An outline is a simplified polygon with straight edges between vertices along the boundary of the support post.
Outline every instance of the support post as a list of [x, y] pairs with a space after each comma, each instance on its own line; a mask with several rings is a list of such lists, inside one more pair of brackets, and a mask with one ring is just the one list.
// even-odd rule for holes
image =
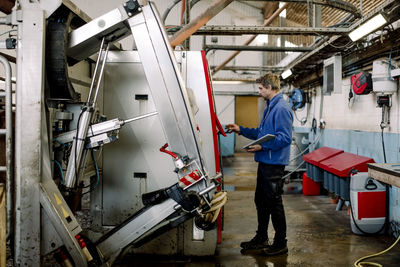
[[22, 6], [23, 16], [18, 26], [18, 32], [17, 75], [18, 79], [16, 93], [16, 134], [15, 163], [16, 167], [15, 190], [16, 194], [15, 209], [15, 229], [14, 244], [15, 266], [40, 266], [40, 250], [41, 246], [40, 223], [40, 217], [39, 186], [41, 174], [41, 122], [42, 116], [41, 107], [43, 102], [44, 84], [45, 18], [44, 12], [37, 3], [24, 2]]

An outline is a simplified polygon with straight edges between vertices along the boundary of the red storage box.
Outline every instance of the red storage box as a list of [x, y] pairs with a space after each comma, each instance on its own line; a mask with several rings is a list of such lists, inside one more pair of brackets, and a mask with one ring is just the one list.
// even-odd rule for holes
[[339, 177], [348, 177], [351, 169], [355, 169], [359, 172], [368, 172], [367, 163], [374, 163], [374, 160], [371, 158], [358, 155], [346, 152], [345, 152], [320, 162], [320, 168]]
[[303, 177], [302, 181], [303, 185], [303, 195], [313, 196], [318, 195], [320, 195], [320, 184], [319, 182], [315, 182], [310, 178], [308, 177], [306, 173], [303, 173]]
[[307, 154], [302, 157], [304, 161], [313, 165], [319, 167], [320, 163], [320, 162], [337, 155], [342, 153], [345, 151], [337, 149], [328, 147], [321, 147]]
[[344, 152], [343, 150], [336, 149], [328, 147], [322, 147], [320, 148], [315, 150], [303, 156], [303, 160], [306, 162], [307, 176], [316, 182], [323, 182], [323, 170], [319, 167], [320, 163], [321, 162], [332, 157]]

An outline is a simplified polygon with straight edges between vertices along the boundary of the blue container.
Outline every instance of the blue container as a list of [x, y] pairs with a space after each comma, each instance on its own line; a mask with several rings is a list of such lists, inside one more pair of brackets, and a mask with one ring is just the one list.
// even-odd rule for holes
[[310, 177], [314, 182], [315, 180], [315, 178], [317, 174], [317, 167], [314, 165], [312, 165], [312, 176]]
[[315, 166], [314, 171], [314, 181], [317, 182], [323, 182], [324, 176], [323, 177], [324, 170], [320, 168]]
[[335, 175], [333, 175], [334, 183], [334, 193], [339, 196], [340, 196], [340, 177], [339, 177]]
[[327, 191], [329, 188], [329, 173], [326, 171], [324, 171], [323, 174], [323, 186]]
[[344, 200], [349, 200], [350, 192], [350, 178], [348, 177], [341, 177], [340, 180], [340, 197]]
[[313, 165], [307, 162], [306, 163], [306, 169], [307, 177], [311, 178], [312, 176], [312, 172], [313, 174], [312, 169]]
[[329, 192], [335, 193], [334, 192], [335, 189], [334, 184], [334, 175], [331, 173], [329, 173], [328, 176], [328, 188]]

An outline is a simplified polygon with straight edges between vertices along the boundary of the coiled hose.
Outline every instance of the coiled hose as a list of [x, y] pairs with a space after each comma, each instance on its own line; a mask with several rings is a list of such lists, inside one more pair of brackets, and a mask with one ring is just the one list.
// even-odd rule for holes
[[210, 204], [211, 204], [211, 209], [207, 210], [202, 213], [203, 216], [205, 221], [209, 223], [214, 223], [217, 219], [221, 209], [223, 207], [227, 200], [227, 192], [223, 191], [222, 191], [215, 193], [212, 200]]

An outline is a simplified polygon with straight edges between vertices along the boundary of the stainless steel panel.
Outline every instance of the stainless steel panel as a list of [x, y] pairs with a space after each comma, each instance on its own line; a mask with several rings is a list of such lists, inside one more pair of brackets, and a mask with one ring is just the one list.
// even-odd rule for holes
[[63, 242], [59, 236], [46, 213], [46, 212], [42, 211], [41, 214], [42, 227], [41, 230], [41, 252], [43, 255], [47, 255], [53, 251], [57, 248], [63, 245]]
[[112, 235], [96, 246], [105, 258], [114, 258], [119, 255], [123, 248], [127, 246], [147, 232], [167, 217], [175, 212], [174, 206], [178, 204], [170, 198], [162, 203], [151, 207], [151, 208], [146, 210], [133, 220], [127, 224], [117, 232]]
[[87, 266], [86, 259], [75, 237], [78, 234], [83, 231], [82, 230], [77, 221], [52, 180], [49, 180], [42, 184], [41, 185], [41, 193], [40, 202], [49, 217], [52, 224], [63, 241], [64, 244], [71, 255], [73, 259], [76, 266]]
[[117, 41], [129, 35], [130, 33], [129, 28], [125, 26], [124, 22], [128, 17], [124, 8], [121, 6], [93, 20], [79, 28], [71, 32], [69, 36], [68, 56], [72, 57], [77, 60], [82, 60], [95, 53], [98, 49], [101, 39], [106, 36], [111, 37], [112, 41]]
[[190, 108], [186, 91], [169, 44], [168, 38], [160, 25], [160, 22], [151, 4], [147, 6], [143, 7], [143, 17], [138, 15], [128, 20], [141, 58], [157, 110], [159, 111], [161, 120], [172, 151], [173, 150], [181, 155], [187, 155], [190, 159], [195, 160], [202, 170], [202, 157], [201, 157], [194, 125], [192, 112]]
[[[102, 207], [102, 225], [117, 225], [143, 207], [141, 200], [141, 194], [172, 185], [178, 181], [177, 175], [173, 171], [175, 167], [169, 156], [160, 152], [159, 148], [167, 142], [158, 115], [150, 117], [127, 124], [121, 128], [118, 142], [103, 147], [103, 190], [96, 190], [95, 194], [102, 194], [102, 201], [97, 204]], [[118, 117], [122, 119], [130, 118], [150, 113], [156, 110], [141, 63], [140, 64], [137, 52], [128, 52], [110, 52], [109, 59], [105, 70], [104, 85], [104, 112], [108, 118]], [[134, 95], [147, 95], [149, 100], [136, 100]], [[134, 173], [145, 173], [148, 178], [135, 178]], [[101, 200], [96, 196], [97, 201]], [[128, 59], [133, 62], [128, 63]]]

